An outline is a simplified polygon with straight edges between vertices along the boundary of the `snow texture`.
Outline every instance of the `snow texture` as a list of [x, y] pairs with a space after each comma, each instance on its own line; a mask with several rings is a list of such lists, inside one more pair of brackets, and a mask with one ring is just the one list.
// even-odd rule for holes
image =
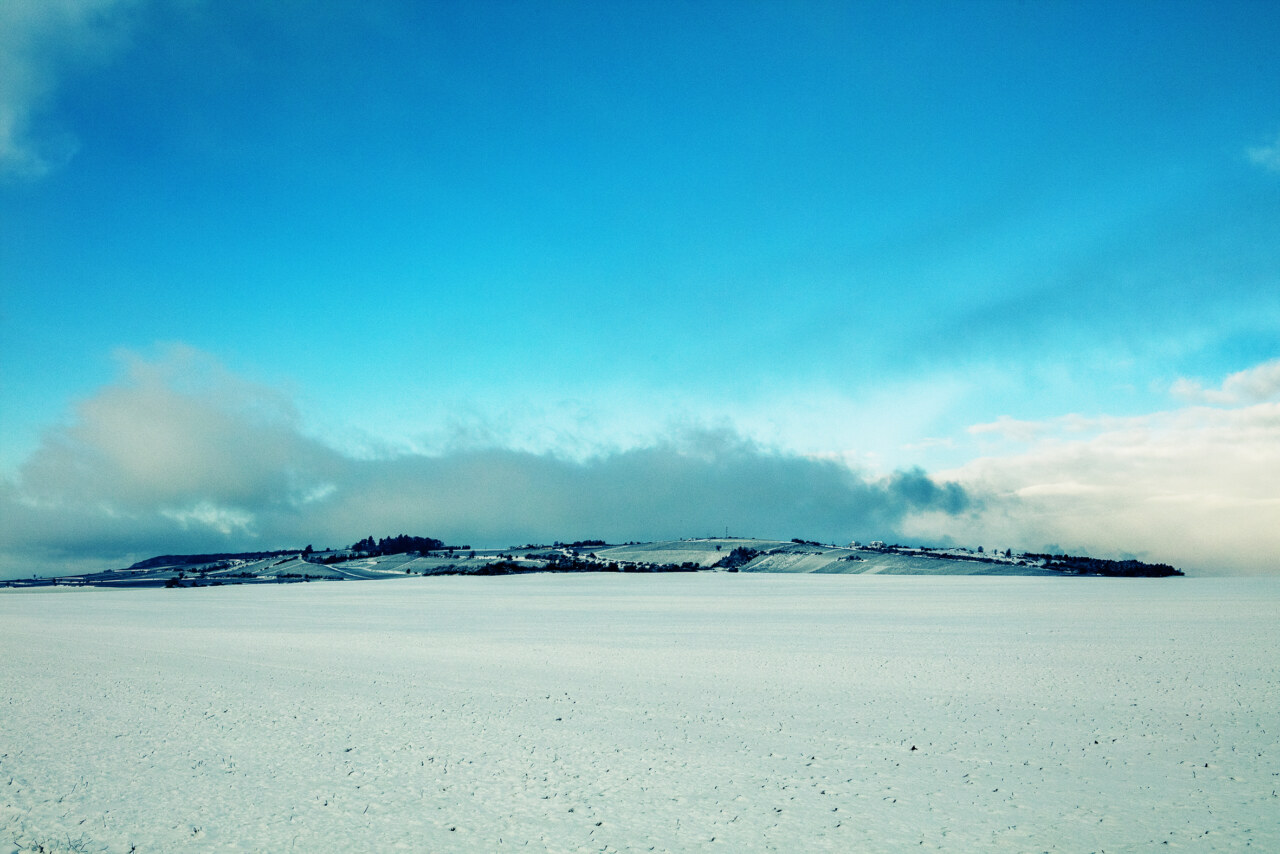
[[1106, 579], [710, 574], [576, 574], [128, 591], [54, 588], [0, 593], [0, 851], [643, 851], [1179, 851], [1280, 850], [1280, 583], [1273, 579]]

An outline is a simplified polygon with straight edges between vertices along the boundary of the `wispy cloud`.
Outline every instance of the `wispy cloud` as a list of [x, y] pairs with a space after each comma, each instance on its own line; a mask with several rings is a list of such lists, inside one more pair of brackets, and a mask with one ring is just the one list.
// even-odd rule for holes
[[1171, 386], [1171, 393], [1183, 400], [1200, 403], [1233, 405], [1265, 401], [1280, 396], [1280, 357], [1227, 376], [1218, 388], [1206, 388], [1197, 380], [1180, 378]]
[[1272, 172], [1280, 172], [1280, 136], [1277, 136], [1276, 141], [1269, 145], [1251, 147], [1246, 150], [1246, 154], [1250, 162]]
[[992, 435], [1009, 440], [1023, 442], [1031, 441], [1045, 432], [1045, 425], [1038, 422], [1014, 419], [1008, 416], [1000, 416], [996, 421], [974, 425], [967, 429], [970, 434], [979, 436]]
[[64, 164], [74, 154], [77, 144], [71, 132], [51, 126], [41, 126], [42, 113], [56, 92], [60, 78], [69, 69], [90, 66], [106, 61], [126, 43], [131, 13], [143, 0], [6, 0], [0, 4], [0, 174], [30, 179], [40, 177]]
[[304, 435], [291, 402], [278, 392], [231, 374], [205, 354], [178, 346], [152, 362], [125, 354], [123, 378], [79, 404], [73, 423], [49, 431], [14, 483], [0, 483], [0, 559], [7, 574], [76, 565], [115, 563], [156, 553], [344, 543], [368, 534], [413, 532], [473, 543], [507, 545], [518, 541], [591, 537], [626, 539], [703, 535], [725, 530], [761, 536], [838, 538], [892, 536], [911, 513], [964, 514], [976, 506], [971, 496], [954, 483], [939, 483], [917, 469], [877, 479], [860, 475], [841, 462], [776, 451], [744, 438], [734, 430], [686, 427], [647, 443], [578, 460], [475, 443], [434, 455], [406, 453], [356, 458]]

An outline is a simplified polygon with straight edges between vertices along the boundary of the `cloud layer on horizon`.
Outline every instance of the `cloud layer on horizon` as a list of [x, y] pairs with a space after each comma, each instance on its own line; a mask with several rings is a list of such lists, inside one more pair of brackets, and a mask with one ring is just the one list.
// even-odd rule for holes
[[909, 513], [964, 514], [976, 505], [971, 496], [953, 483], [939, 484], [917, 469], [878, 479], [860, 476], [842, 462], [771, 451], [729, 430], [687, 429], [651, 443], [579, 460], [496, 447], [471, 447], [440, 454], [354, 458], [303, 434], [293, 403], [279, 392], [232, 375], [206, 354], [176, 346], [155, 362], [124, 355], [125, 377], [80, 403], [72, 423], [49, 430], [13, 482], [0, 482], [0, 574], [15, 575], [102, 568], [155, 554], [345, 544], [368, 534], [412, 533], [497, 547], [532, 540], [598, 537], [615, 540], [675, 538], [729, 531], [742, 535], [833, 539], [893, 537]]
[[[1280, 400], [1280, 386], [1274, 382], [1276, 361], [1228, 376], [1219, 389], [1206, 389], [1187, 379], [1175, 384], [1174, 392], [1183, 398], [1236, 406], [1193, 405], [1180, 409], [1129, 417], [1072, 415], [1038, 422], [1005, 419], [971, 428], [971, 433], [995, 442], [987, 453], [955, 469], [936, 473], [986, 497], [982, 508], [965, 521], [966, 535], [986, 544], [1042, 544], [1041, 549], [1170, 562], [1199, 574], [1276, 573], [1280, 568]], [[955, 521], [924, 515], [908, 520], [907, 534], [922, 537], [956, 530]]]
[[1280, 391], [1273, 360], [1228, 376], [1216, 388], [1181, 379], [1170, 392], [1193, 403], [1180, 409], [1127, 417], [1068, 415], [1034, 422], [1007, 417], [969, 428], [983, 453], [952, 470], [927, 474], [917, 469], [877, 478], [850, 468], [839, 456], [817, 457], [771, 449], [729, 428], [681, 427], [656, 440], [582, 458], [467, 441], [441, 452], [346, 453], [307, 434], [290, 396], [230, 373], [207, 354], [178, 345], [152, 361], [124, 353], [122, 378], [80, 402], [70, 422], [50, 429], [13, 479], [0, 479], [0, 577], [78, 571], [122, 565], [153, 554], [343, 545], [365, 536], [412, 533], [480, 546], [557, 539], [661, 539], [730, 533], [749, 536], [835, 540], [878, 537], [912, 543], [980, 545], [1167, 562], [1196, 573], [1276, 573], [1280, 541]]

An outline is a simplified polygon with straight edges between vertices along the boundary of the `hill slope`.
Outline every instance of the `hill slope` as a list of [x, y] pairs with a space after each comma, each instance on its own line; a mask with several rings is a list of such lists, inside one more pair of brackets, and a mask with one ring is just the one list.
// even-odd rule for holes
[[140, 562], [129, 568], [77, 576], [0, 582], [4, 586], [84, 585], [122, 587], [176, 587], [342, 580], [369, 580], [443, 575], [505, 575], [530, 572], [628, 572], [715, 571], [768, 573], [1030, 576], [1093, 575], [1136, 577], [1160, 577], [1183, 574], [1172, 567], [1133, 560], [1115, 561], [1062, 555], [981, 553], [962, 549], [907, 548], [876, 543], [865, 547], [825, 545], [809, 541], [787, 541], [740, 538], [710, 538], [613, 545], [528, 546], [506, 550], [490, 549], [414, 552], [387, 554], [276, 552], [265, 558], [259, 552], [230, 558], [220, 555], [169, 555]]

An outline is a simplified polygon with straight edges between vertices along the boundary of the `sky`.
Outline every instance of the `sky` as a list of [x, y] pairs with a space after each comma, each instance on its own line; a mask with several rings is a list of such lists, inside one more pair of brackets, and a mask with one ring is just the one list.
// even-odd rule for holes
[[102, 569], [161, 553], [336, 545], [402, 532], [479, 545], [590, 538], [638, 540], [723, 534], [996, 547], [1166, 562], [1198, 574], [1280, 572], [1280, 18], [1272, 2], [533, 2], [205, 2], [197, 0], [3, 0], [0, 4], [0, 577]]

